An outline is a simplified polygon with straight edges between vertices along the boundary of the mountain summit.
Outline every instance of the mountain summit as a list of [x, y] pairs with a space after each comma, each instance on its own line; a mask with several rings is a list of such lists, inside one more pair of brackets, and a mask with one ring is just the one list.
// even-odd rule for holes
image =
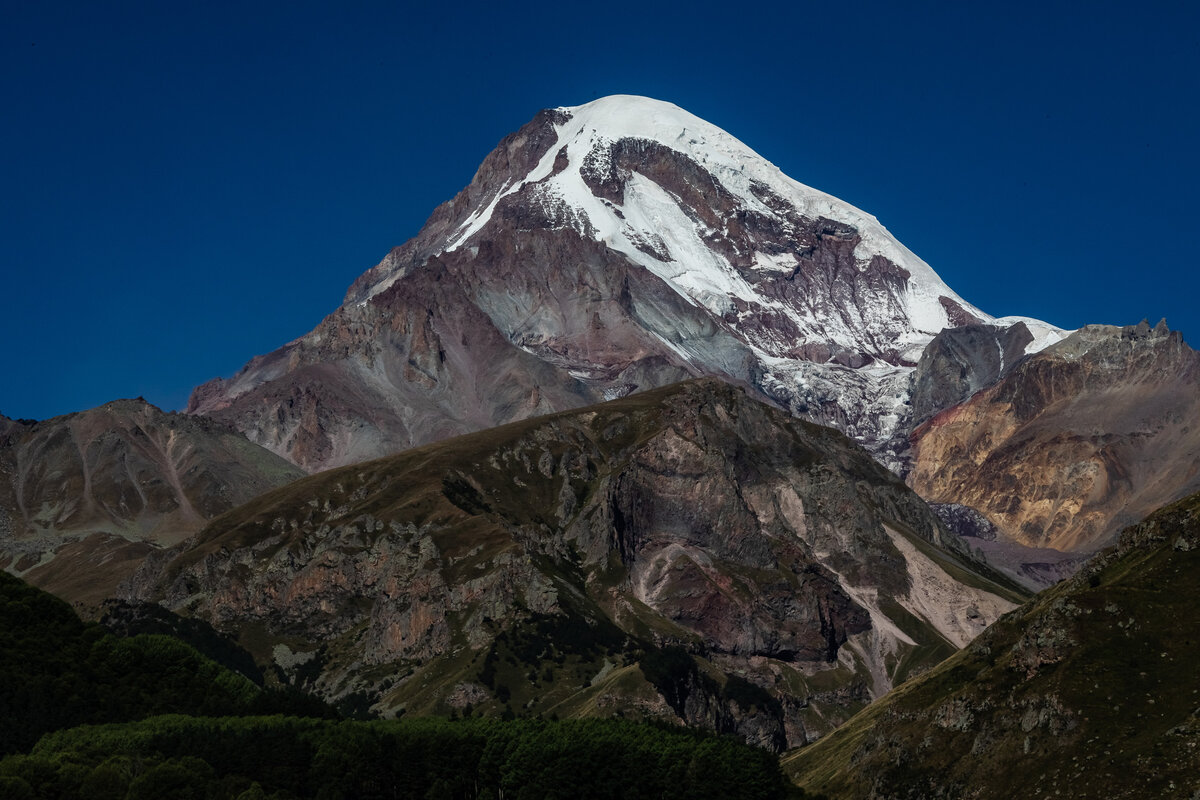
[[[435, 211], [420, 233], [354, 282], [343, 304], [311, 333], [249, 364], [232, 379], [211, 381], [195, 391], [188, 410], [228, 419], [259, 443], [311, 470], [353, 462], [463, 432], [615, 397], [693, 376], [714, 375], [743, 386], [800, 416], [838, 427], [868, 445], [887, 464], [907, 432], [909, 375], [928, 342], [944, 327], [983, 323], [1008, 326], [1018, 319], [994, 319], [965, 301], [866, 212], [792, 180], [737, 139], [676, 106], [642, 97], [612, 96], [585, 105], [543, 111], [489, 154], [468, 187]], [[1032, 334], [1027, 353], [1063, 335], [1043, 322], [1022, 320]]]
[[[934, 333], [964, 320], [992, 320], [953, 292], [930, 267], [893, 238], [875, 218], [838, 199], [798, 183], [729, 134], [674, 105], [642, 97], [618, 95], [550, 113], [556, 138], [531, 168], [515, 170], [444, 237], [443, 253], [467, 247], [491, 225], [506, 222], [511, 207], [541, 211], [543, 221], [602, 243], [660, 278], [684, 298], [716, 315], [749, 323], [747, 341], [765, 356], [791, 357], [796, 347], [816, 343], [870, 355], [887, 362], [916, 361]], [[781, 290], [780, 279], [793, 283], [821, 238], [856, 238], [852, 266], [883, 281], [866, 281], [864, 298], [837, 297], [838, 279], [802, 285], [821, 294]], [[377, 294], [405, 273], [390, 264], [356, 285], [349, 302]], [[762, 335], [783, 325], [795, 331], [796, 338]]]

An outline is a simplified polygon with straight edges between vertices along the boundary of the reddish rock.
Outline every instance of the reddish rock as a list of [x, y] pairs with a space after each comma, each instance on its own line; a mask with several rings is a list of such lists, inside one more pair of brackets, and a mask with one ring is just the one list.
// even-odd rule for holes
[[1163, 324], [1153, 329], [1144, 323], [1130, 327], [1088, 326], [1051, 347], [1016, 364], [999, 381], [927, 421], [913, 433], [911, 486], [930, 502], [965, 504], [983, 513], [1008, 538], [1029, 546], [1088, 551], [1104, 545], [1122, 528], [1162, 505], [1200, 489], [1200, 356]]

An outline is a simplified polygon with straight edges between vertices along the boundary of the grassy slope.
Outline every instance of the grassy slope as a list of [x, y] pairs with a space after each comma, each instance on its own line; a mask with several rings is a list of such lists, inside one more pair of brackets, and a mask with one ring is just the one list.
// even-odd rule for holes
[[[309, 507], [310, 497], [342, 497], [342, 505], [333, 512], [344, 519], [368, 514], [380, 519], [400, 518], [416, 526], [430, 526], [447, 565], [444, 577], [449, 582], [474, 576], [478, 567], [515, 544], [509, 529], [476, 512], [471, 503], [501, 503], [504, 519], [533, 526], [546, 525], [535, 513], [554, 505], [558, 482], [531, 483], [524, 497], [495, 499], [492, 489], [509, 490], [508, 486], [448, 487], [442, 476], [470, 465], [484, 463], [496, 451], [561, 419], [570, 421], [581, 412], [571, 411], [514, 423], [428, 445], [396, 455], [307, 477], [268, 493], [214, 520], [208, 528], [220, 534], [200, 537], [201, 546], [187, 551], [168, 568], [172, 574], [222, 548], [234, 549], [274, 536], [271, 521]], [[499, 714], [506, 706], [564, 716], [595, 704], [591, 682], [609, 662], [620, 668], [633, 657], [608, 652], [638, 647], [636, 642], [607, 642], [602, 647], [542, 648], [531, 654], [527, 644], [515, 653], [512, 642], [491, 648], [499, 655], [495, 683], [512, 691], [512, 702], [475, 701], [473, 710]], [[460, 642], [453, 653], [411, 667], [416, 679], [406, 681], [400, 689], [385, 694], [388, 705], [406, 708], [408, 713], [446, 715], [460, 710], [445, 701], [455, 683], [478, 680], [488, 651], [473, 651]], [[664, 403], [679, 387], [666, 387], [605, 404], [588, 427], [598, 431], [620, 423], [625, 432], [609, 437], [597, 437], [588, 442], [608, 457], [658, 430]], [[574, 587], [583, 583], [582, 577], [549, 567], [562, 593], [587, 619], [606, 619], [606, 615]], [[353, 635], [331, 643], [321, 654], [330, 665], [359, 658]], [[242, 636], [242, 643], [266, 663], [279, 637]], [[535, 625], [518, 625], [512, 639], [538, 639]], [[396, 664], [381, 665], [380, 671], [395, 674]], [[645, 615], [652, 624], [659, 620], [648, 608]], [[654, 693], [647, 683], [640, 693]], [[358, 487], [370, 487], [370, 492], [355, 492]]]
[[785, 769], [800, 786], [836, 797], [947, 797], [964, 798], [1055, 797], [1190, 797], [1200, 786], [1200, 611], [1195, 600], [1200, 579], [1200, 494], [1166, 508], [1126, 532], [1119, 547], [1096, 558], [1077, 576], [1047, 591], [1000, 620], [971, 645], [929, 673], [902, 686], [821, 741], [785, 757]]
[[[368, 518], [415, 527], [436, 543], [442, 578], [452, 586], [481, 575], [498, 554], [524, 552], [513, 532], [554, 544], [566, 527], [598, 511], [597, 495], [626, 470], [637, 448], [688, 418], [680, 404], [698, 404], [721, 419], [704, 418], [702, 434], [716, 437], [705, 446], [732, 448], [743, 468], [752, 469], [779, 459], [780, 442], [764, 440], [760, 428], [737, 428], [755, 416], [738, 390], [716, 381], [698, 381], [652, 390], [590, 408], [549, 415], [431, 444], [391, 457], [317, 474], [263, 495], [213, 521], [194, 546], [167, 567], [168, 580], [208, 556], [254, 546], [255, 560], [266, 560], [282, 548], [328, 545], [346, 551], [369, 546], [373, 534], [335, 537], [317, 533]], [[559, 715], [632, 714], [636, 717], [667, 718], [673, 715], [636, 668], [643, 652], [662, 641], [699, 643], [699, 636], [618, 590], [629, 576], [614, 553], [610, 568], [581, 573], [570, 557], [549, 556], [536, 562], [572, 618], [619, 626], [627, 636], [597, 646], [555, 647], [523, 620], [509, 618], [514, 639], [481, 649], [465, 640], [460, 618], [449, 620], [453, 638], [449, 651], [429, 660], [361, 667], [363, 624], [322, 642], [291, 639], [277, 625], [270, 634], [263, 625], [243, 628], [240, 643], [267, 665], [277, 644], [318, 654], [312, 672], [338, 676], [334, 692], [380, 690], [384, 707], [412, 714], [459, 714], [469, 702], [472, 712]], [[814, 673], [785, 661], [774, 665], [776, 686], [806, 701], [793, 715], [815, 731], [843, 721], [867, 701], [865, 690], [848, 697], [863, 686], [866, 668], [854, 661]], [[796, 467], [851, 471], [861, 481], [907, 491], [900, 482], [836, 432], [770, 411], [774, 433], [793, 444], [784, 448]], [[888, 670], [899, 678], [928, 669], [955, 651], [932, 625], [897, 606], [886, 610], [919, 646], [902, 650]], [[1025, 597], [1004, 578], [992, 581], [964, 556], [937, 548], [889, 514], [884, 519], [957, 580], [1018, 602]], [[719, 565], [734, 591], [752, 591], [756, 585], [796, 578], [783, 572], [762, 574], [726, 560]], [[511, 698], [453, 696], [456, 686], [469, 683], [506, 689]], [[729, 665], [719, 666], [700, 656], [698, 666], [723, 686]], [[556, 512], [568, 487], [574, 495], [574, 520], [562, 521]], [[816, 503], [853, 504], [858, 496], [825, 494]], [[493, 659], [494, 678], [481, 681], [489, 657]], [[536, 462], [545, 450], [554, 470]], [[851, 569], [878, 569], [859, 560]], [[626, 699], [613, 706], [614, 693]], [[563, 471], [572, 472], [566, 487]]]

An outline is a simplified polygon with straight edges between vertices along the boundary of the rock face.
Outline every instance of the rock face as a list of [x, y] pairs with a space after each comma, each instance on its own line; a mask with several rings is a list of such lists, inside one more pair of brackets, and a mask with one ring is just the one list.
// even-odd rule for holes
[[[888, 464], [897, 458], [888, 449], [908, 431], [908, 377], [929, 340], [944, 327], [994, 321], [950, 290], [926, 264], [893, 239], [873, 217], [834, 198], [797, 183], [731, 136], [671, 104], [620, 95], [577, 107], [544, 111], [490, 153], [467, 188], [436, 210], [420, 233], [358, 279], [339, 308], [308, 335], [253, 361], [230, 380], [217, 379], [196, 389], [188, 411], [229, 421], [261, 444], [311, 471], [351, 463], [449, 436], [614, 397], [700, 375], [718, 376], [813, 421], [833, 425], [872, 448]], [[1057, 330], [1029, 320], [1040, 332]]]
[[265, 663], [335, 699], [360, 693], [384, 713], [458, 712], [629, 715], [681, 720], [732, 732], [775, 749], [824, 732], [897, 681], [961, 647], [1020, 597], [979, 574], [968, 555], [945, 547], [946, 536], [925, 504], [850, 439], [749, 399], [730, 385], [708, 378], [429, 445], [389, 458], [321, 473], [265, 495], [215, 521], [191, 541], [151, 557], [126, 587], [130, 600], [155, 600], [235, 634]]
[[1160, 506], [1200, 487], [1200, 357], [1162, 323], [1155, 329], [1145, 323], [1131, 327], [1088, 326], [1056, 344], [1007, 368], [1002, 378], [963, 402], [935, 415], [914, 431], [909, 485], [930, 502], [963, 504], [981, 512], [1008, 538], [1029, 546], [1088, 551], [1108, 543], [1118, 530]]
[[1103, 797], [1107, 798], [1194, 797], [1200, 788], [1200, 679], [1194, 665], [1200, 657], [1200, 641], [1190, 634], [1198, 625], [1194, 591], [1200, 576], [1200, 495], [1194, 495], [1125, 530], [1116, 546], [1091, 560], [1080, 572], [1007, 615], [966, 648], [929, 673], [901, 687], [820, 742], [785, 759], [785, 768], [805, 789], [833, 797], [917, 798]]
[[108, 595], [154, 546], [173, 545], [199, 530], [209, 520], [269, 489], [286, 483], [304, 474], [291, 464], [253, 444], [233, 430], [214, 421], [163, 412], [141, 400], [119, 400], [91, 410], [38, 422], [0, 419], [0, 566], [71, 601], [91, 605]]
[[991, 385], [1008, 373], [1025, 354], [1034, 338], [1024, 321], [1005, 327], [979, 324], [945, 329], [937, 335], [922, 354], [912, 378], [912, 426], [917, 427], [940, 411], [964, 401], [981, 389]]

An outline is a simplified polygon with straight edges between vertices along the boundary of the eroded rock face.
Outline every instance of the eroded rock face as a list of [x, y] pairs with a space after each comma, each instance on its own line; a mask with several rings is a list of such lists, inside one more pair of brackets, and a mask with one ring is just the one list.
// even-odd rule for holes
[[947, 549], [945, 535], [924, 503], [844, 435], [791, 418], [716, 380], [702, 380], [429, 445], [400, 455], [311, 476], [229, 514], [184, 545], [151, 559], [126, 588], [132, 599], [155, 599], [232, 632], [253, 631], [260, 658], [276, 643], [305, 652], [316, 688], [333, 697], [366, 691], [384, 711], [442, 709], [467, 686], [488, 688], [488, 700], [473, 705], [496, 714], [507, 705], [547, 713], [640, 713], [699, 721], [775, 747], [820, 732], [927, 660], [937, 660], [1012, 606], [1005, 589], [965, 586], [950, 574], [977, 568], [966, 554]]
[[719, 376], [807, 419], [837, 427], [868, 446], [893, 467], [909, 418], [907, 377], [928, 341], [943, 327], [991, 320], [952, 292], [927, 265], [899, 244], [869, 214], [792, 181], [729, 135], [667, 103], [627, 97], [541, 113], [487, 157], [467, 189], [436, 210], [420, 233], [354, 282], [343, 305], [308, 335], [250, 363], [232, 379], [211, 381], [195, 390], [188, 411], [230, 421], [253, 440], [311, 471], [352, 463], [454, 435], [704, 375]]
[[291, 481], [304, 473], [279, 457], [251, 443], [234, 430], [212, 420], [165, 413], [141, 400], [121, 400], [93, 409], [40, 422], [6, 420], [0, 431], [0, 555], [4, 568], [68, 600], [90, 606], [112, 593], [120, 580], [155, 546], [173, 545], [199, 530], [208, 520], [267, 490]]
[[964, 504], [981, 512], [1008, 538], [1030, 546], [1087, 551], [1106, 544], [1119, 529], [1160, 506], [1200, 487], [1200, 357], [1163, 323], [1154, 329], [1145, 323], [1131, 327], [1087, 326], [1055, 345], [1014, 365], [1001, 380], [962, 403], [939, 413], [913, 432], [911, 486], [930, 502]]

